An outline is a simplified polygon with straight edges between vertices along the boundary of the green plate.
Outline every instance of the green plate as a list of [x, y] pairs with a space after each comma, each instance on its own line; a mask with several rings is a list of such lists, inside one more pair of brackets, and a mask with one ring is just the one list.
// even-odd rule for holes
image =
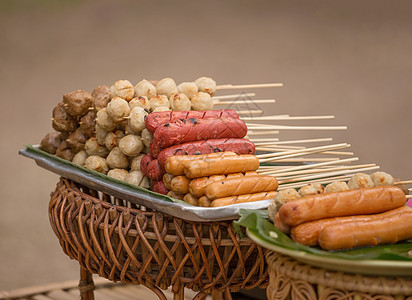
[[368, 247], [342, 251], [325, 251], [318, 248], [305, 246], [294, 242], [286, 235], [273, 226], [273, 224], [267, 220], [264, 211], [240, 210], [241, 219], [235, 223], [235, 226], [243, 226], [247, 228], [247, 233], [248, 237], [261, 246], [284, 255], [287, 255], [303, 263], [317, 267], [335, 271], [368, 275], [389, 276], [412, 276], [412, 258], [408, 253], [412, 248], [412, 241], [408, 241], [390, 245], [383, 245], [375, 247]]

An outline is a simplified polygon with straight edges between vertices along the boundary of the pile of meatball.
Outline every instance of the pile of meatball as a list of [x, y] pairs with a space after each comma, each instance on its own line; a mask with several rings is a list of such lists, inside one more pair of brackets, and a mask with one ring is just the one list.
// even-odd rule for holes
[[55, 131], [46, 135], [40, 143], [40, 149], [91, 170], [106, 174], [111, 177], [145, 188], [149, 188], [151, 180], [140, 171], [140, 161], [145, 154], [149, 152], [148, 147], [154, 136], [145, 128], [145, 118], [150, 112], [167, 111], [212, 110], [214, 104], [212, 97], [216, 90], [216, 83], [212, 78], [202, 77], [192, 82], [183, 82], [177, 86], [173, 78], [165, 78], [159, 81], [142, 80], [134, 86], [129, 80], [119, 80], [111, 86], [97, 86], [91, 94], [83, 90], [77, 90], [63, 95], [63, 100], [53, 109], [52, 126]]

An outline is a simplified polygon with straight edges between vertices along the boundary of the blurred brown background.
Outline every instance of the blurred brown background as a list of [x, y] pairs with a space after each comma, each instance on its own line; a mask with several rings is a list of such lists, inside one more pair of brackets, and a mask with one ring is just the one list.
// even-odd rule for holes
[[[219, 84], [234, 83], [284, 82], [285, 88], [258, 90], [258, 99], [277, 98], [277, 104], [261, 106], [267, 114], [315, 115], [335, 114], [336, 120], [310, 122], [315, 125], [349, 125], [349, 130], [342, 132], [316, 132], [316, 137], [333, 137], [335, 142], [349, 142], [363, 163], [375, 162], [388, 172], [406, 179], [412, 179], [411, 147], [412, 123], [410, 115], [412, 108], [412, 1], [238, 1], [128, 1], [41, 1], [1, 0], [0, 5], [0, 30], [1, 160], [0, 259], [0, 290], [50, 282], [78, 278], [78, 265], [64, 255], [49, 225], [47, 211], [49, 196], [59, 177], [38, 167], [33, 162], [16, 154], [25, 143], [36, 144], [51, 128], [51, 112], [63, 93], [78, 89], [92, 90], [97, 85], [110, 84], [119, 79], [129, 79], [134, 85], [143, 78], [154, 79], [173, 77], [177, 82], [193, 80], [200, 76], [212, 76]], [[282, 139], [307, 136], [305, 132], [281, 134]]]

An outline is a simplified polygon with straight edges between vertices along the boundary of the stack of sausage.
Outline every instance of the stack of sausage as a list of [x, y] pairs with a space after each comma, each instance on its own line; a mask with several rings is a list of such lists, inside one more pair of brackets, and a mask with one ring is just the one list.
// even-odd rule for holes
[[170, 156], [181, 155], [198, 155], [229, 151], [239, 154], [254, 154], [255, 148], [253, 143], [242, 138], [247, 134], [247, 128], [245, 123], [239, 119], [239, 115], [233, 110], [217, 110], [213, 111], [187, 111], [165, 112], [155, 112], [148, 115], [145, 120], [146, 128], [154, 137], [149, 146], [149, 154], [142, 158], [141, 163], [141, 169], [143, 173], [151, 178], [153, 182], [152, 187], [154, 191], [164, 194], [167, 194], [169, 190], [165, 187], [162, 181], [165, 170], [166, 161]]
[[309, 246], [319, 246], [326, 250], [338, 250], [392, 243], [412, 238], [412, 209], [405, 206], [406, 200], [405, 191], [399, 187], [393, 186], [394, 180], [389, 174], [382, 172], [376, 172], [370, 176], [366, 174], [355, 174], [348, 183], [340, 182], [331, 184], [325, 193], [321, 185], [309, 185], [300, 189], [304, 192], [289, 189], [280, 191], [268, 209], [268, 215], [278, 229], [289, 234], [294, 241]]
[[165, 188], [170, 190], [168, 195], [185, 201], [193, 205], [205, 207], [216, 207], [247, 202], [272, 199], [275, 197], [278, 184], [277, 180], [271, 176], [260, 176], [255, 172], [259, 166], [259, 160], [253, 155], [239, 155], [233, 152], [222, 152], [203, 155], [184, 155], [170, 156], [165, 163], [165, 169], [167, 173], [163, 175], [163, 183]]

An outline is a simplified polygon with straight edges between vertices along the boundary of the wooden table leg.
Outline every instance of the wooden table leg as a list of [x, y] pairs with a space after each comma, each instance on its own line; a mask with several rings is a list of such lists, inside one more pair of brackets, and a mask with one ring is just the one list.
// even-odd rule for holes
[[81, 297], [82, 300], [94, 300], [94, 288], [95, 288], [93, 280], [92, 275], [87, 269], [81, 267], [80, 270], [80, 276], [79, 289]]

